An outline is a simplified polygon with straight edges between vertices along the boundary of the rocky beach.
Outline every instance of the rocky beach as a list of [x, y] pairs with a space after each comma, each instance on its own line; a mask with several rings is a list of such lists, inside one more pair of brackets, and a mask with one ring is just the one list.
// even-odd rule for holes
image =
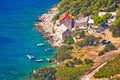
[[62, 45], [62, 40], [59, 39], [55, 33], [54, 35], [54, 22], [52, 20], [55, 15], [59, 13], [58, 8], [55, 6], [54, 6], [48, 10], [48, 13], [43, 14], [39, 16], [38, 17], [38, 22], [37, 22], [34, 24], [37, 31], [42, 33], [44, 36], [44, 37], [48, 39], [48, 43], [54, 47], [55, 48], [60, 47], [58, 46]]

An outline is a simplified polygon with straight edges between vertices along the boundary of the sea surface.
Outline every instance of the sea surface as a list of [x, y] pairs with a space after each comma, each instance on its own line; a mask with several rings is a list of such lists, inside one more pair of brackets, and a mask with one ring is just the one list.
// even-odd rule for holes
[[[51, 65], [50, 63], [45, 60], [45, 59], [50, 57], [51, 58], [53, 53], [55, 52], [55, 48], [54, 50], [47, 42], [47, 38], [46, 40], [41, 33], [36, 32], [35, 28], [33, 25], [37, 20], [38, 15], [40, 15], [48, 11], [46, 10], [51, 7], [54, 4], [60, 1], [61, 0], [0, 0], [0, 80], [23, 80], [23, 78], [27, 76], [31, 76], [32, 72], [32, 70], [37, 69], [40, 67]], [[45, 61], [44, 62], [38, 63], [33, 60], [29, 60], [26, 56], [28, 54], [32, 54], [37, 59], [41, 58]], [[37, 46], [38, 43], [42, 43], [45, 45], [43, 46]], [[50, 48], [51, 50], [46, 52], [45, 50], [46, 48]]]

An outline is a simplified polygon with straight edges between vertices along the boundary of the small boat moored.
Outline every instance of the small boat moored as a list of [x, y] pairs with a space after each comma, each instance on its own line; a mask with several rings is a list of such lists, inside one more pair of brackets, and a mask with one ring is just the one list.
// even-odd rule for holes
[[34, 56], [30, 55], [28, 55], [26, 56], [30, 59], [34, 59]]
[[36, 62], [43, 62], [43, 60], [41, 59], [37, 59]]
[[50, 48], [46, 48], [45, 51], [50, 51], [51, 49]]
[[37, 46], [43, 46], [45, 44], [41, 43], [38, 43]]

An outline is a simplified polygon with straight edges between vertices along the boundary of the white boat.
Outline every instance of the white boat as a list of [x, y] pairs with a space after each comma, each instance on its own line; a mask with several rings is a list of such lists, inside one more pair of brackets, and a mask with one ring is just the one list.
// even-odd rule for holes
[[38, 59], [38, 60], [35, 61], [37, 62], [43, 62], [43, 60], [42, 59]]
[[44, 50], [46, 51], [50, 51], [52, 49], [48, 48], [46, 49]]
[[30, 59], [34, 59], [34, 56], [30, 55], [28, 55], [26, 56]]
[[41, 43], [38, 43], [37, 46], [43, 46], [45, 44]]

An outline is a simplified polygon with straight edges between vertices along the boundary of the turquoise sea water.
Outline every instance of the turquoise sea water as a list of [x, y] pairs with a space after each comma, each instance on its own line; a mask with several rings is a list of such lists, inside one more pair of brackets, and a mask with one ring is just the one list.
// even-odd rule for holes
[[[40, 67], [49, 65], [51, 64], [46, 61], [45, 62], [45, 58], [51, 57], [54, 51], [56, 50], [51, 47], [51, 46], [47, 44], [47, 40], [44, 38], [42, 34], [36, 32], [34, 27], [33, 25], [37, 20], [38, 15], [43, 14], [41, 13], [47, 12], [47, 9], [51, 7], [54, 4], [60, 1], [61, 0], [0, 0], [0, 80], [23, 80], [22, 78], [26, 76], [30, 76], [32, 72], [32, 70], [36, 69]], [[36, 61], [29, 60], [26, 56], [27, 54], [31, 54], [35, 56], [36, 58], [40, 58], [44, 59], [44, 62], [38, 63], [34, 62]], [[42, 47], [35, 45], [38, 43], [43, 43], [46, 44]], [[46, 47], [51, 49], [51, 51], [45, 52]]]

